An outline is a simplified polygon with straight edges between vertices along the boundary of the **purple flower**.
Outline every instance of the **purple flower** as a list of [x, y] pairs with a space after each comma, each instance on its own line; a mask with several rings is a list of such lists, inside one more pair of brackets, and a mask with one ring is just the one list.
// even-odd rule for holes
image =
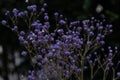
[[105, 43], [105, 41], [100, 41], [100, 42], [103, 46]]
[[32, 6], [27, 6], [27, 9], [34, 12], [37, 10], [37, 5], [30, 5]]
[[48, 58], [46, 56], [42, 61], [43, 64], [48, 62]]
[[5, 16], [8, 16], [10, 13], [11, 12], [7, 10], [5, 13]]
[[66, 23], [66, 21], [62, 20], [61, 20], [58, 22], [62, 25], [65, 25]]
[[18, 15], [19, 10], [15, 8], [14, 7], [13, 11], [12, 11], [15, 17]]
[[42, 58], [42, 56], [41, 55], [37, 55], [37, 60], [43, 59]]
[[53, 56], [53, 52], [49, 52], [47, 55], [47, 57], [52, 57]]
[[98, 41], [101, 39], [98, 35], [96, 38], [97, 42]]
[[24, 31], [20, 31], [20, 35], [25, 35], [25, 32]]
[[89, 60], [89, 64], [92, 64], [94, 62], [91, 60]]
[[41, 12], [45, 12], [45, 9], [43, 8], [41, 8]]
[[71, 54], [69, 53], [71, 52], [67, 51], [66, 50], [65, 55], [69, 56]]
[[61, 13], [60, 18], [63, 18], [63, 15]]
[[112, 33], [113, 31], [114, 30], [110, 29], [109, 32]]
[[103, 29], [103, 26], [99, 26], [98, 29], [101, 30]]
[[26, 14], [23, 12], [19, 12], [18, 15], [20, 17], [22, 17]]
[[90, 29], [93, 30], [94, 30], [94, 26], [90, 26]]
[[44, 20], [47, 21], [49, 20], [49, 18], [46, 14], [46, 16], [44, 16]]
[[120, 78], [120, 72], [117, 72], [117, 76], [119, 76]]
[[92, 44], [91, 41], [87, 41], [87, 45], [91, 45]]
[[39, 62], [38, 61], [37, 65], [40, 66], [43, 64]]
[[55, 12], [54, 15], [56, 17], [60, 14], [57, 12]]
[[94, 36], [94, 33], [91, 31], [89, 32], [90, 36]]
[[47, 5], [47, 3], [44, 3], [43, 6], [46, 7]]
[[61, 34], [65, 31], [63, 29], [59, 29], [56, 31], [60, 34]]
[[28, 43], [28, 41], [24, 40], [23, 43], [23, 45], [27, 45]]
[[17, 38], [21, 41], [24, 41], [24, 37], [23, 36], [19, 36], [19, 38]]
[[27, 54], [27, 52], [26, 51], [23, 51], [22, 50], [21, 55], [26, 56]]
[[105, 51], [104, 48], [101, 48], [101, 51]]
[[12, 31], [17, 31], [18, 30], [18, 26], [14, 26], [12, 29]]
[[1, 21], [2, 25], [6, 25], [7, 23], [7, 21], [5, 20], [3, 20]]
[[90, 58], [90, 56], [85, 57], [89, 60]]
[[110, 25], [108, 25], [109, 28], [113, 28], [112, 27], [111, 23]]

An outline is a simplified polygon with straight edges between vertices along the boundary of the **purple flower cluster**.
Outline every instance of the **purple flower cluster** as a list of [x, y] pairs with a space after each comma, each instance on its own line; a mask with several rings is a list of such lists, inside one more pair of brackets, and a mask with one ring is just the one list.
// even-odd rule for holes
[[[118, 52], [118, 48], [116, 46], [114, 50], [113, 51], [111, 47], [108, 47], [108, 54], [104, 54], [103, 53], [103, 58], [100, 56], [102, 55], [97, 52], [95, 52], [96, 50], [105, 44], [105, 36], [112, 32], [112, 25], [110, 24], [106, 24], [105, 20], [100, 20], [96, 19], [93, 17], [89, 19], [78, 21], [73, 21], [69, 23], [68, 22], [66, 18], [65, 19], [63, 15], [59, 15], [59, 13], [54, 13], [55, 19], [57, 19], [55, 24], [58, 26], [54, 26], [50, 25], [48, 13], [45, 12], [45, 8], [47, 5], [45, 2], [39, 11], [39, 9], [37, 9], [37, 5], [33, 5], [27, 6], [27, 10], [21, 11], [15, 8], [12, 12], [8, 11], [5, 14], [7, 17], [10, 13], [13, 18], [11, 19], [13, 23], [15, 26], [14, 27], [10, 27], [13, 31], [17, 32], [19, 41], [23, 44], [26, 49], [26, 51], [22, 51], [20, 55], [26, 56], [30, 55], [30, 57], [35, 58], [36, 62], [32, 63], [37, 67], [37, 71], [29, 71], [29, 73], [28, 80], [57, 80], [61, 79], [65, 80], [70, 79], [74, 74], [76, 80], [82, 80], [82, 75], [85, 70], [92, 69], [97, 66], [98, 69], [102, 69], [104, 68], [106, 69], [102, 71], [104, 71], [114, 65], [113, 61], [113, 52], [117, 53]], [[27, 26], [26, 25], [27, 30], [20, 30], [19, 21], [21, 18]], [[2, 22], [3, 26], [7, 24], [7, 20], [3, 20]], [[105, 48], [101, 48], [101, 51], [104, 53]], [[43, 16], [41, 21], [40, 14], [43, 15]], [[93, 76], [91, 76], [91, 80], [93, 79]], [[105, 65], [101, 63], [101, 62], [105, 63]], [[90, 73], [94, 75], [94, 70], [93, 73]], [[119, 73], [116, 74], [119, 76]], [[106, 67], [103, 66], [107, 65], [106, 66]]]

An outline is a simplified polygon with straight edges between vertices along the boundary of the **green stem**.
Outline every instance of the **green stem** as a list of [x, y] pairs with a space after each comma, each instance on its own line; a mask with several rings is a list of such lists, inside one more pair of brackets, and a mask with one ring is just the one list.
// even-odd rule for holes
[[90, 65], [91, 67], [91, 80], [93, 79], [93, 69], [92, 65]]
[[115, 70], [113, 69], [112, 68], [113, 72], [113, 80], [115, 79]]
[[84, 74], [84, 56], [82, 56], [81, 63], [81, 80], [83, 80]]
[[106, 70], [105, 69], [103, 76], [103, 80], [106, 80], [106, 76], [105, 78], [106, 74]]

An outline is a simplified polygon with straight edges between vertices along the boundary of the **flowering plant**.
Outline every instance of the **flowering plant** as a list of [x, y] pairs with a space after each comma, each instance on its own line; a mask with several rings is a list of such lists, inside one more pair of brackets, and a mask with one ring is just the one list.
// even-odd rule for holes
[[[56, 12], [55, 11], [54, 16], [53, 25], [50, 21], [49, 15], [46, 10], [47, 3], [44, 3], [41, 8], [42, 9], [38, 9], [37, 5], [33, 5], [27, 6], [27, 9], [22, 11], [15, 8], [14, 8], [11, 13], [10, 11], [6, 11], [5, 15], [10, 19], [6, 20], [2, 20], [2, 24], [8, 27], [18, 35], [18, 38], [22, 45], [23, 44], [26, 49], [21, 52], [21, 55], [30, 57], [33, 68], [33, 70], [28, 71], [28, 80], [99, 80], [97, 79], [104, 80], [108, 79], [113, 80], [115, 80], [120, 79], [120, 73], [117, 68], [119, 67], [119, 61], [115, 63], [114, 64], [114, 59], [117, 57], [118, 49], [115, 45], [115, 47], [108, 46], [106, 50], [105, 41], [105, 36], [112, 32], [112, 25], [106, 23], [105, 19], [100, 20], [96, 19], [93, 17], [89, 19], [78, 21], [73, 21], [71, 22], [67, 20], [68, 19]], [[33, 59], [36, 61], [32, 62], [32, 60]]]

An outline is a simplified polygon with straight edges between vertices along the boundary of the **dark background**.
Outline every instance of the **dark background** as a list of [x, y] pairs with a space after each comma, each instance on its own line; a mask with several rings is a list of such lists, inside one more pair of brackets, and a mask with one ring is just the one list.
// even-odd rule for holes
[[[113, 23], [113, 33], [108, 36], [107, 37], [107, 42], [111, 45], [120, 45], [120, 0], [45, 0], [48, 4], [48, 5], [47, 9], [50, 16], [52, 17], [52, 16], [56, 11], [68, 18], [68, 20], [72, 21], [75, 20], [80, 20], [92, 17], [92, 16], [97, 17], [106, 18], [112, 25]], [[8, 75], [12, 74], [13, 75], [14, 73], [18, 75], [15, 76], [18, 76], [22, 74], [26, 74], [24, 73], [28, 68], [29, 70], [29, 62], [26, 60], [21, 56], [20, 55], [21, 47], [18, 40], [17, 41], [17, 36], [11, 30], [4, 26], [3, 27], [0, 23], [0, 77], [2, 77], [3, 79], [4, 80], [12, 80]], [[43, 0], [29, 0], [29, 3], [25, 3], [25, 1], [23, 0], [0, 0], [0, 21], [5, 18], [4, 13], [5, 10], [11, 10], [16, 7], [16, 8], [23, 9], [24, 9], [26, 5], [36, 3], [39, 5], [40, 3], [40, 1], [43, 2]], [[20, 58], [20, 60], [19, 65], [17, 65], [15, 60], [17, 59]], [[19, 80], [20, 78], [20, 77], [13, 79]], [[16, 59], [16, 55], [18, 55], [17, 57]], [[97, 10], [100, 9], [99, 11]], [[0, 79], [1, 80], [2, 80], [1, 78]]]

